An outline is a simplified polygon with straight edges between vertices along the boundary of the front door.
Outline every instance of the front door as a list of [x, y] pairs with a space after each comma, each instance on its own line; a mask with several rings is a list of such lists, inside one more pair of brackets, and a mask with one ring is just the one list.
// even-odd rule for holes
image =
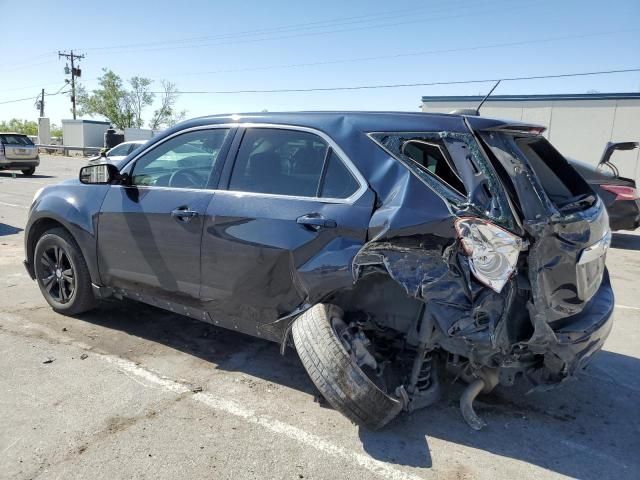
[[98, 222], [98, 259], [101, 278], [105, 285], [131, 291], [154, 298], [169, 298], [178, 303], [197, 303], [200, 285], [200, 246], [206, 209], [214, 194], [210, 186], [214, 182], [230, 140], [229, 129], [208, 129], [192, 130], [169, 137], [142, 154], [122, 171], [129, 175], [125, 184], [111, 186], [102, 206]]
[[224, 168], [228, 190], [218, 190], [208, 207], [202, 249], [202, 302], [215, 322], [226, 327], [276, 340], [280, 339], [282, 326], [277, 320], [305, 302], [315, 302], [314, 292], [331, 290], [349, 286], [352, 282], [350, 265], [353, 258], [365, 242], [374, 196], [360, 175], [332, 141], [324, 135], [302, 129], [251, 127], [244, 132], [232, 169]]

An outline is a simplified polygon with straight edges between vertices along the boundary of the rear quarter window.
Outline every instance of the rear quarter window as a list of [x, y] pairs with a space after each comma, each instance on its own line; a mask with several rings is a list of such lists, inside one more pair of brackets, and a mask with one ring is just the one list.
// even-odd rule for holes
[[321, 197], [328, 198], [347, 198], [354, 194], [358, 189], [359, 185], [357, 181], [349, 171], [345, 165], [332, 150], [327, 160], [326, 169], [320, 194]]
[[262, 128], [250, 128], [245, 132], [236, 157], [229, 183], [228, 190], [313, 198], [318, 197], [330, 199], [346, 199], [358, 190], [359, 184], [342, 160], [328, 143], [322, 138], [314, 133], [292, 129]]
[[504, 186], [490, 163], [483, 154], [479, 144], [471, 132], [373, 132], [369, 134], [370, 138], [405, 166], [440, 196], [447, 200], [454, 208], [472, 209], [488, 217], [507, 229], [515, 229], [514, 214], [509, 202]]

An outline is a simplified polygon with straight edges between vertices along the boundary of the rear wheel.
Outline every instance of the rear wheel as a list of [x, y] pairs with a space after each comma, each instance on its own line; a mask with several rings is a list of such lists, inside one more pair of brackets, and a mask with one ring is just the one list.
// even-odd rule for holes
[[55, 228], [47, 231], [41, 236], [36, 245], [33, 260], [37, 283], [45, 299], [52, 307], [57, 312], [69, 315], [75, 315], [89, 310], [95, 307], [96, 301], [93, 293], [89, 271], [83, 256], [77, 244], [71, 235], [62, 228]]
[[31, 168], [21, 170], [22, 174], [26, 176], [30, 176], [34, 174], [36, 169], [35, 167], [31, 167]]
[[402, 403], [379, 388], [364, 372], [358, 365], [353, 356], [348, 353], [338, 335], [334, 326], [342, 323], [343, 312], [336, 305], [317, 304], [297, 318], [291, 329], [296, 349], [305, 368], [316, 386], [331, 405], [355, 423], [373, 430], [381, 428], [399, 414], [402, 408]]

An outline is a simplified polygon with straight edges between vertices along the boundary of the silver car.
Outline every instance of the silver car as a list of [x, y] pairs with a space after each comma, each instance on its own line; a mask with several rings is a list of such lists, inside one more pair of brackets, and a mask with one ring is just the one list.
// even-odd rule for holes
[[93, 157], [89, 159], [90, 163], [98, 162], [105, 158], [112, 162], [116, 162], [122, 160], [127, 157], [127, 155], [146, 143], [146, 140], [137, 140], [135, 141], [123, 142], [114, 147], [107, 151], [104, 151], [98, 156]]
[[16, 133], [0, 133], [0, 170], [19, 170], [25, 175], [33, 175], [40, 162], [38, 151], [38, 147], [31, 141], [27, 135]]

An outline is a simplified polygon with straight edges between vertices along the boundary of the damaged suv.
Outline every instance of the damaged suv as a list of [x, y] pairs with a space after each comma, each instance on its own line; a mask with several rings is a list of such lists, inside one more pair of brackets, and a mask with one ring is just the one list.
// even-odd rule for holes
[[217, 325], [281, 343], [282, 351], [293, 345], [315, 385], [332, 406], [357, 423], [376, 430], [401, 413], [428, 406], [438, 400], [442, 375], [447, 371], [469, 383], [460, 400], [461, 412], [471, 427], [479, 430], [485, 423], [473, 412], [473, 398], [499, 385], [511, 385], [522, 377], [542, 388], [556, 385], [575, 374], [603, 344], [611, 329], [614, 298], [604, 260], [611, 238], [606, 210], [599, 197], [542, 135], [543, 127], [477, 117], [389, 112], [309, 112], [212, 116], [187, 121], [165, 132], [119, 162], [82, 167], [79, 179], [48, 186], [35, 195], [25, 233], [26, 268], [54, 310], [71, 315], [90, 310], [101, 297], [131, 298]]

